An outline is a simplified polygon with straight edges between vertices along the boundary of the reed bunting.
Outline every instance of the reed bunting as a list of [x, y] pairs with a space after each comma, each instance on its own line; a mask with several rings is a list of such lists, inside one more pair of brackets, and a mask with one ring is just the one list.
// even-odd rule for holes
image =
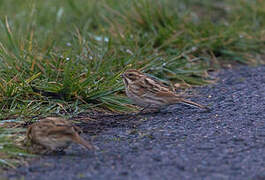
[[141, 72], [137, 70], [133, 69], [128, 69], [130, 70], [125, 71], [121, 76], [125, 85], [125, 88], [126, 94], [135, 104], [140, 106], [143, 107], [143, 110], [149, 108], [154, 108], [159, 110], [160, 109], [167, 106], [178, 103], [182, 103], [198, 107], [200, 108], [209, 110], [209, 108], [203, 105], [187, 100], [182, 97], [178, 95], [168, 87], [158, 80], [148, 76]]
[[27, 132], [26, 143], [29, 143], [31, 149], [27, 149], [35, 153], [45, 153], [45, 154], [56, 151], [62, 151], [68, 147], [72, 142], [83, 145], [85, 148], [89, 149], [93, 149], [93, 146], [91, 145], [82, 138], [79, 134], [82, 132], [81, 129], [73, 125], [68, 121], [64, 119], [56, 117], [48, 117], [44, 119], [29, 126]]

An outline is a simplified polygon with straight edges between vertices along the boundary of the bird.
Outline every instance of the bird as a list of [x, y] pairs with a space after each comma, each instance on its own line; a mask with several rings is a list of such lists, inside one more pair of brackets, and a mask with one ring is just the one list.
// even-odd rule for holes
[[26, 135], [26, 141], [25, 141], [28, 146], [28, 150], [34, 152], [32, 153], [48, 154], [54, 152], [62, 152], [73, 142], [81, 145], [88, 149], [93, 149], [95, 148], [78, 134], [82, 134], [82, 130], [67, 120], [60, 117], [47, 117], [43, 119], [30, 125], [27, 130]]
[[123, 82], [125, 86], [125, 91], [128, 98], [132, 100], [135, 104], [143, 108], [141, 112], [146, 109], [151, 108], [155, 108], [153, 109], [159, 110], [164, 107], [178, 103], [182, 103], [194, 106], [200, 108], [209, 110], [210, 109], [206, 106], [202, 105], [186, 99], [178, 95], [161, 81], [143, 73], [142, 72], [135, 69], [128, 69], [122, 74], [121, 75]]

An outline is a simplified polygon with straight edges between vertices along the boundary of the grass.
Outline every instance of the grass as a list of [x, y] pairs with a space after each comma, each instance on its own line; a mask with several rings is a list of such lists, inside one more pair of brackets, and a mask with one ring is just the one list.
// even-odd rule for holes
[[[221, 2], [209, 0], [156, 0], [104, 0], [100, 1], [70, 0], [65, 1], [55, 0], [38, 1], [30, 0], [0, 0], [0, 108], [0, 119], [16, 119], [20, 121], [27, 121], [35, 117], [44, 117], [50, 114], [70, 117], [82, 112], [92, 109], [99, 108], [122, 112], [130, 111], [134, 109], [130, 102], [123, 94], [123, 86], [119, 75], [128, 68], [136, 68], [169, 82], [196, 85], [202, 85], [207, 83], [207, 72], [220, 67], [224, 64], [233, 64], [237, 63], [252, 64], [263, 63], [262, 58], [265, 43], [265, 2], [260, 0], [225, 0]], [[5, 128], [6, 133], [1, 135], [7, 137], [16, 134], [9, 128]], [[5, 140], [0, 139], [1, 152], [6, 150]], [[0, 165], [4, 162], [6, 158], [0, 158]]]
[[[28, 157], [33, 157], [33, 155], [29, 154], [22, 148], [17, 145], [18, 144], [19, 144], [24, 137], [24, 135], [25, 129], [21, 128], [17, 128], [11, 127], [13, 128], [0, 127], [0, 167], [8, 167], [15, 168], [16, 166], [17, 165], [22, 163], [23, 162], [23, 158]], [[2, 122], [0, 125], [3, 125]]]

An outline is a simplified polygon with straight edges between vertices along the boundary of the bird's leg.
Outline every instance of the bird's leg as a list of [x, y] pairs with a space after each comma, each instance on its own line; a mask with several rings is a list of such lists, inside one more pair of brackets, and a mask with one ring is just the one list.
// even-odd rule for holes
[[138, 113], [139, 114], [143, 112], [152, 105], [149, 104], [148, 105], [142, 108]]
[[54, 156], [55, 155], [65, 155], [66, 154], [64, 150], [65, 149], [57, 149], [59, 150], [53, 151]]
[[149, 104], [145, 106], [137, 113], [135, 114], [137, 115], [143, 113], [143, 112], [152, 105]]
[[142, 108], [137, 114], [137, 115], [140, 114], [141, 114], [146, 110], [150, 108], [152, 109], [147, 111], [143, 114], [150, 113], [155, 113], [160, 112], [160, 109], [158, 108], [151, 107], [151, 104], [148, 104], [148, 105]]
[[53, 151], [49, 149], [46, 149], [42, 151], [41, 154], [46, 155], [50, 155], [55, 151]]

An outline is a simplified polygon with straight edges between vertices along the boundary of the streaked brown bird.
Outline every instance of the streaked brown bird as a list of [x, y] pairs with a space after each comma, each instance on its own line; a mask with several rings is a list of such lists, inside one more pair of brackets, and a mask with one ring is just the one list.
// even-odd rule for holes
[[74, 142], [83, 146], [88, 149], [92, 149], [95, 148], [91, 145], [79, 135], [82, 132], [81, 129], [73, 125], [68, 121], [62, 118], [56, 117], [48, 117], [46, 118], [41, 120], [29, 126], [27, 131], [26, 138], [26, 142], [29, 143], [30, 148], [29, 150], [35, 153], [43, 153], [45, 154], [50, 153], [56, 151], [62, 151], [68, 147], [72, 142]]
[[173, 91], [168, 87], [158, 80], [150, 77], [139, 71], [134, 69], [130, 69], [126, 71], [121, 75], [121, 76], [125, 85], [125, 88], [126, 94], [135, 104], [140, 106], [144, 109], [151, 108], [160, 109], [167, 106], [178, 103], [183, 103], [205, 109], [209, 110], [209, 108], [203, 105], [187, 100], [182, 97], [179, 96]]

